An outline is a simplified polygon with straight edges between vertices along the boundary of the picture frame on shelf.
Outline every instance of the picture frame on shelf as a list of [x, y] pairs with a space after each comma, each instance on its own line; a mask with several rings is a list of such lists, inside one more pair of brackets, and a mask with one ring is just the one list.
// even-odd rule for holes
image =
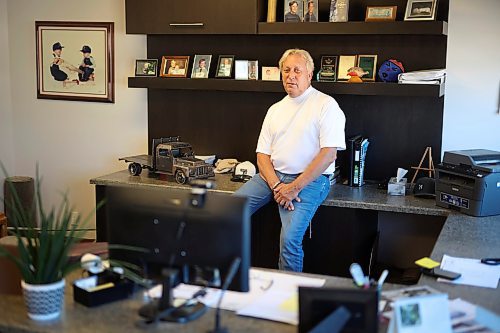
[[232, 76], [233, 69], [234, 65], [234, 60], [235, 56], [233, 55], [220, 55], [218, 59], [218, 63], [216, 73], [216, 78], [231, 78]]
[[191, 78], [195, 78], [197, 79], [199, 78], [204, 79], [208, 78], [212, 55], [195, 55], [194, 57], [191, 75]]
[[407, 21], [421, 20], [422, 21], [432, 21], [436, 19], [437, 4], [437, 0], [408, 0], [406, 8], [404, 20]]
[[259, 69], [257, 60], [253, 60], [255, 61], [248, 61], [248, 79], [251, 80], [258, 80], [258, 69]]
[[357, 66], [361, 68], [366, 72], [369, 74], [365, 74], [362, 79], [364, 81], [375, 81], [376, 79], [377, 69], [376, 71], [377, 65], [377, 55], [358, 55], [357, 60]]
[[348, 70], [352, 67], [356, 66], [357, 55], [340, 55], [339, 57], [337, 75], [337, 80], [340, 81], [348, 81], [350, 77], [348, 74]]
[[305, 0], [304, 5], [304, 15], [303, 22], [318, 22], [318, 0]]
[[338, 56], [330, 55], [326, 55], [321, 57], [320, 72], [319, 70], [318, 77], [318, 81], [329, 82], [335, 82], [337, 79], [338, 60]]
[[304, 12], [304, 7], [303, 0], [285, 0], [284, 3], [284, 22], [295, 23], [299, 22], [303, 22]]
[[74, 22], [52, 21], [35, 21], [36, 43], [37, 99], [48, 99], [114, 103], [114, 22]]
[[330, 5], [329, 23], [330, 22], [348, 22], [349, 6], [349, 0], [331, 0]]
[[263, 66], [262, 69], [262, 80], [265, 81], [280, 81], [281, 79], [281, 73], [279, 67], [269, 67]]
[[367, 6], [366, 11], [365, 22], [372, 22], [391, 21], [395, 21], [397, 12], [397, 6]]
[[135, 65], [135, 76], [157, 77], [158, 60], [156, 59], [137, 59]]
[[190, 57], [188, 56], [163, 56], [162, 59], [160, 74], [161, 77], [179, 77], [183, 78], [187, 77], [188, 66]]
[[248, 80], [248, 76], [249, 70], [248, 71], [249, 61], [247, 60], [236, 60], [234, 61], [235, 67], [235, 79], [238, 80]]

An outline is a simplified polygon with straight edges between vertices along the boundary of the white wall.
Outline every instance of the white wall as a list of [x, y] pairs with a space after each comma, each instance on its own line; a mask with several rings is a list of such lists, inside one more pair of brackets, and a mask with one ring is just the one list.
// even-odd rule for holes
[[[9, 0], [8, 7], [9, 46], [12, 70], [10, 74], [12, 93], [15, 166], [15, 174], [34, 175], [35, 165], [39, 163], [43, 182], [45, 206], [50, 207], [60, 202], [60, 191], [69, 190], [70, 202], [76, 205], [75, 210], [87, 214], [94, 206], [94, 186], [88, 183], [91, 178], [124, 169], [125, 165], [117, 160], [119, 156], [147, 152], [147, 94], [145, 89], [128, 89], [127, 84], [127, 77], [133, 75], [135, 59], [146, 57], [146, 36], [125, 35], [125, 0], [87, 0], [83, 2], [78, 0], [21, 0]], [[104, 103], [36, 99], [35, 20], [62, 21], [101, 21], [114, 22], [115, 34], [115, 104]]]
[[[0, 0], [0, 45], [5, 46], [0, 48], [0, 64], [4, 64], [2, 67], [2, 73], [0, 76], [0, 162], [4, 164], [9, 174], [14, 170], [13, 135], [12, 126], [13, 128], [12, 112], [11, 89], [9, 73], [10, 69], [9, 63], [9, 48], [7, 47], [9, 39], [8, 38], [8, 25], [7, 4], [7, 0]], [[0, 198], [3, 198], [4, 173], [0, 170]], [[0, 200], [0, 212], [3, 212], [3, 200]]]
[[498, 17], [500, 10], [500, 0], [485, 0], [474, 2], [467, 0], [450, 0], [448, 45], [447, 54], [447, 77], [445, 99], [442, 151], [448, 150], [482, 148], [500, 151], [500, 116], [499, 112], [500, 78], [500, 21]]

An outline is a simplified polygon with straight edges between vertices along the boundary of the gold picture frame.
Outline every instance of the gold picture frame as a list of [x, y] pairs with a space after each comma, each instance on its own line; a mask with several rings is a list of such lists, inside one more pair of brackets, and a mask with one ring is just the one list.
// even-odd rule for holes
[[397, 12], [397, 6], [367, 6], [366, 11], [365, 22], [372, 22], [391, 21], [395, 21]]
[[160, 74], [161, 77], [176, 77], [183, 78], [187, 77], [190, 56], [163, 56], [162, 59]]

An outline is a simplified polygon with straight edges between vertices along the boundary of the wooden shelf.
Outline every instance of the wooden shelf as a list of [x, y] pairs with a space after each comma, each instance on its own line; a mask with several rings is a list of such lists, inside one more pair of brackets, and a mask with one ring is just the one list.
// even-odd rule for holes
[[257, 33], [262, 35], [285, 34], [318, 34], [341, 35], [447, 35], [448, 31], [447, 22], [443, 21], [397, 21], [393, 22], [352, 22], [332, 23], [328, 22], [308, 23], [289, 23], [279, 22], [273, 23], [259, 22]]
[[[128, 87], [133, 88], [166, 89], [171, 90], [194, 90], [217, 91], [252, 92], [261, 92], [284, 93], [283, 87], [281, 82], [273, 81], [261, 81], [225, 79], [201, 79], [179, 78], [147, 77], [128, 77]], [[336, 95], [374, 95], [397, 96], [415, 96], [440, 97], [444, 95], [444, 84], [440, 85], [427, 85], [403, 84], [376, 82], [367, 82], [359, 84], [352, 84], [344, 82], [312, 82], [313, 86], [319, 90], [328, 94]]]

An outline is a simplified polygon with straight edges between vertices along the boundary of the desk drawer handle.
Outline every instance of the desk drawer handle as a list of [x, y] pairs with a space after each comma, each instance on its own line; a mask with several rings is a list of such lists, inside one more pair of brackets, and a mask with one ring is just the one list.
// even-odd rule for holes
[[205, 23], [199, 22], [195, 23], [170, 23], [169, 25], [172, 27], [203, 27]]

